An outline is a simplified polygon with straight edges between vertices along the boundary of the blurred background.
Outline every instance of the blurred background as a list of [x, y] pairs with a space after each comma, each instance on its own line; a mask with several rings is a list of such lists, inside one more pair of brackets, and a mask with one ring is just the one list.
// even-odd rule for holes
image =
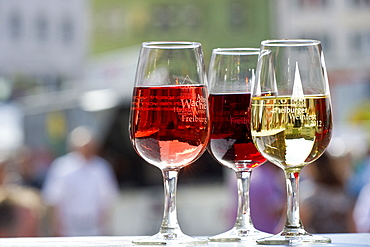
[[[112, 210], [109, 235], [136, 235], [153, 234], [158, 231], [162, 217], [163, 199], [163, 188], [160, 170], [148, 164], [133, 151], [128, 135], [128, 117], [139, 49], [141, 42], [155, 40], [178, 40], [197, 41], [202, 43], [207, 65], [213, 48], [224, 47], [259, 47], [261, 40], [280, 38], [308, 38], [322, 40], [332, 97], [334, 122], [334, 136], [326, 154], [328, 163], [334, 164], [326, 176], [339, 176], [338, 191], [348, 198], [349, 204], [344, 210], [346, 227], [337, 231], [370, 231], [358, 228], [354, 211], [361, 191], [370, 180], [369, 138], [370, 134], [370, 0], [258, 0], [47, 0], [0, 0], [0, 159], [4, 173], [3, 186], [14, 184], [30, 188], [36, 193], [40, 191], [51, 163], [56, 158], [68, 152], [66, 142], [68, 134], [77, 126], [86, 125], [98, 132], [102, 144], [99, 154], [111, 164], [120, 188], [119, 197]], [[184, 232], [191, 235], [213, 235], [229, 229], [234, 224], [236, 204], [235, 174], [213, 161], [206, 152], [196, 163], [182, 170], [180, 174], [178, 192], [178, 204], [179, 222]], [[302, 218], [306, 226], [313, 232], [317, 231], [311, 223], [325, 217], [309, 211], [312, 206], [306, 206], [317, 181], [315, 174], [325, 174], [315, 163], [304, 169], [302, 180]], [[267, 177], [262, 174], [263, 169], [257, 168], [254, 181], [252, 176], [252, 215], [257, 228], [276, 233], [282, 225], [284, 212], [280, 211], [269, 226], [264, 226], [270, 219], [263, 219], [254, 208], [263, 208], [268, 201], [258, 205], [255, 198], [262, 197], [269, 199], [270, 194], [261, 194], [256, 186]], [[36, 235], [52, 235], [44, 216], [47, 210], [40, 210], [41, 218]], [[275, 170], [277, 194], [284, 201], [285, 184], [280, 170]], [[5, 214], [0, 205], [0, 228]], [[342, 215], [329, 217], [336, 219]], [[331, 212], [338, 210], [332, 207]]]

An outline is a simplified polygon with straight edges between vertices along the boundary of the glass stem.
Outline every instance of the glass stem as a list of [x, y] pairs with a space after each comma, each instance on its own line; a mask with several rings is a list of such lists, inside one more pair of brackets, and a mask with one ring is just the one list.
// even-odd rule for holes
[[300, 219], [299, 204], [299, 176], [300, 172], [298, 171], [293, 172], [285, 171], [287, 190], [287, 217], [285, 225], [283, 232], [295, 234], [293, 233], [299, 233], [304, 231], [303, 226]]
[[250, 182], [251, 170], [247, 171], [237, 171], [236, 173], [238, 189], [238, 209], [236, 221], [235, 226], [236, 229], [248, 229], [246, 230], [253, 228], [253, 224], [250, 215], [250, 207], [249, 194]]
[[[180, 229], [177, 218], [176, 199], [177, 182], [179, 170], [162, 170], [163, 177], [164, 183], [164, 213], [160, 231], [163, 234], [175, 234], [176, 231]], [[175, 237], [177, 236], [172, 236]]]

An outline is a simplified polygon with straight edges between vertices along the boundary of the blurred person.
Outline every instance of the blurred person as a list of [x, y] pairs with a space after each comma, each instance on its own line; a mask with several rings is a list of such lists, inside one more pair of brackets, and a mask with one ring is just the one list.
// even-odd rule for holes
[[43, 230], [42, 221], [44, 209], [40, 195], [36, 190], [28, 188], [26, 189], [19, 186], [10, 186], [4, 187], [4, 186], [0, 188], [0, 237], [38, 237], [44, 235]]
[[45, 210], [39, 191], [35, 189], [17, 184], [17, 180], [13, 180], [13, 175], [9, 167], [13, 165], [12, 160], [8, 153], [1, 152], [0, 157], [0, 237], [35, 237], [44, 235], [43, 228], [43, 219]]
[[353, 216], [357, 232], [365, 232], [369, 233], [370, 231], [370, 183], [369, 183], [363, 187], [357, 199], [355, 204]]
[[268, 161], [254, 170], [251, 177], [250, 199], [251, 209], [251, 217], [255, 227], [262, 231], [275, 234], [282, 230], [285, 222], [286, 202], [287, 199], [286, 194], [285, 178], [283, 170]]
[[55, 235], [60, 236], [80, 236], [103, 235], [108, 234], [107, 229], [110, 210], [118, 194], [118, 185], [112, 169], [109, 163], [105, 160], [97, 155], [98, 145], [96, 137], [92, 131], [84, 126], [80, 126], [73, 130], [68, 137], [68, 142], [71, 152], [54, 160], [46, 177], [42, 192], [45, 202], [52, 207], [53, 213], [53, 222]]
[[354, 232], [354, 223], [352, 218], [352, 214], [354, 205], [354, 199], [345, 189], [350, 174], [351, 164], [350, 158], [348, 155], [337, 157], [333, 157], [326, 152], [317, 161], [306, 167], [307, 177], [301, 184], [302, 190], [300, 208], [301, 218], [306, 230], [312, 233], [341, 233]]

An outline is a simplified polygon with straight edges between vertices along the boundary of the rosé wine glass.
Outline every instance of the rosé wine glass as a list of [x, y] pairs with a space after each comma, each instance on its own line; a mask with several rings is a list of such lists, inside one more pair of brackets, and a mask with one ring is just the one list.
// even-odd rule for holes
[[286, 179], [287, 197], [287, 216], [284, 228], [279, 234], [257, 240], [258, 244], [274, 245], [278, 244], [285, 245], [300, 245], [308, 243], [331, 243], [330, 239], [323, 236], [313, 235], [305, 231], [300, 219], [299, 204], [299, 176], [302, 169], [317, 159], [323, 154], [331, 139], [332, 127], [332, 116], [329, 86], [321, 42], [316, 40], [288, 40], [267, 40], [261, 42], [261, 52], [258, 63], [255, 82], [252, 91], [252, 111], [251, 126], [253, 139], [258, 149], [266, 158], [284, 171]]
[[162, 172], [164, 184], [164, 192], [165, 198], [163, 219], [159, 232], [153, 236], [133, 241], [133, 243], [146, 245], [159, 244], [172, 244], [176, 245], [183, 244], [189, 245], [206, 244], [208, 239], [199, 239], [184, 234], [181, 230], [177, 220], [176, 197], [177, 180], [180, 169], [190, 164], [200, 157], [206, 149], [209, 138], [209, 113], [207, 97], [206, 75], [201, 44], [196, 42], [143, 42], [138, 62], [130, 115], [130, 136], [134, 149], [145, 161], [159, 168]]
[[211, 131], [208, 150], [215, 159], [221, 164], [233, 170], [236, 174], [238, 190], [238, 205], [236, 221], [234, 227], [228, 231], [208, 238], [210, 241], [225, 242], [248, 241], [254, 242], [257, 238], [268, 236], [270, 234], [257, 230], [254, 226], [251, 219], [250, 212], [249, 194], [250, 178], [253, 169], [264, 163], [266, 160], [258, 151], [253, 143], [250, 128], [250, 116], [251, 86], [255, 76], [257, 62], [260, 50], [256, 48], [219, 48], [213, 50], [210, 65], [208, 76], [209, 80], [209, 96]]

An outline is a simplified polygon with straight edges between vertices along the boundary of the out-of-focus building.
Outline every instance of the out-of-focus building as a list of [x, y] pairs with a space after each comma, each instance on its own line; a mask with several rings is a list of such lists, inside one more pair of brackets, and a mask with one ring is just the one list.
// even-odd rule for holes
[[281, 0], [279, 1], [271, 1], [276, 7], [274, 27], [272, 30], [275, 36], [281, 38], [314, 38], [322, 41], [328, 70], [332, 71], [340, 69], [349, 70], [361, 70], [368, 69], [370, 66], [370, 0], [339, 0], [335, 1], [325, 0]]
[[38, 0], [0, 0], [0, 54], [0, 74], [13, 80], [18, 76], [36, 79], [45, 86], [41, 85], [43, 92], [58, 90], [62, 85], [60, 85], [62, 80], [73, 80], [82, 78], [88, 50], [88, 6], [86, 0], [75, 0], [71, 1], [55, 0], [48, 1]]
[[[68, 121], [77, 122], [75, 115], [82, 115], [78, 113], [65, 111], [75, 108], [78, 93], [82, 88], [89, 47], [88, 29], [89, 25], [89, 6], [87, 0], [73, 0], [69, 1], [59, 0], [44, 1], [40, 0], [16, 0], [12, 1], [0, 0], [0, 75], [3, 84], [10, 88], [11, 94], [6, 100], [11, 100], [18, 103], [18, 107], [24, 114], [24, 126], [22, 125], [25, 144], [40, 149], [53, 146], [55, 150], [60, 150], [64, 143], [64, 137], [68, 129]], [[4, 91], [3, 86], [0, 91]]]

